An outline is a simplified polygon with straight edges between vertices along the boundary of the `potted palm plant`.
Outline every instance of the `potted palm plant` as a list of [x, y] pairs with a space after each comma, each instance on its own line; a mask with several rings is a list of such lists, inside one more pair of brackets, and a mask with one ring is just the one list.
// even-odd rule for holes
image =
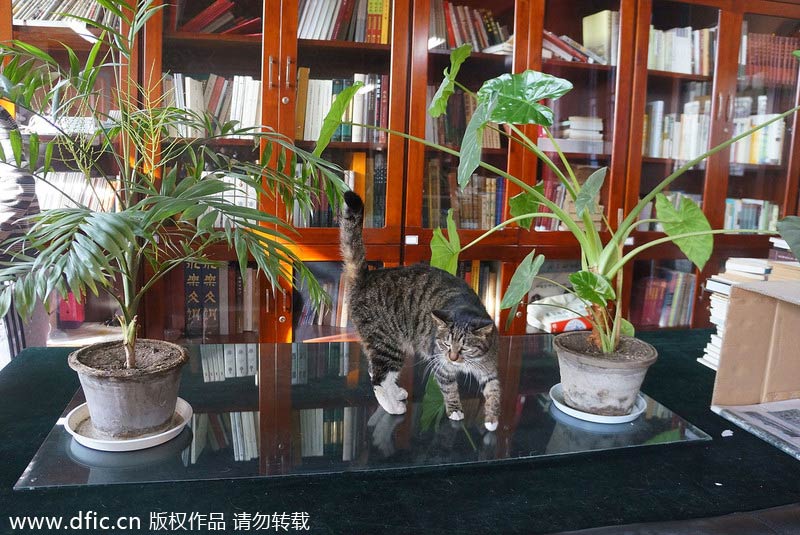
[[[431, 246], [431, 264], [455, 274], [459, 254], [505, 226], [515, 224], [530, 230], [536, 217], [557, 219], [575, 238], [581, 250], [581, 270], [570, 275], [571, 289], [581, 304], [575, 314], [587, 317], [592, 327], [591, 332], [571, 332], [558, 335], [554, 341], [559, 360], [563, 399], [571, 407], [585, 413], [613, 416], [630, 414], [647, 369], [656, 359], [656, 349], [634, 336], [634, 329], [617, 304], [623, 288], [623, 267], [643, 251], [663, 243], [672, 242], [701, 270], [712, 254], [714, 234], [727, 233], [765, 233], [758, 230], [713, 229], [698, 205], [686, 197], [677, 209], [662, 192], [681, 175], [710, 156], [771, 123], [795, 113], [799, 108], [794, 108], [725, 142], [686, 162], [665, 178], [626, 214], [619, 214], [616, 221], [605, 221], [609, 233], [604, 235], [594, 226], [593, 217], [599, 210], [596, 200], [603, 185], [607, 169], [602, 167], [581, 183], [547, 128], [553, 124], [553, 112], [540, 101], [560, 98], [573, 88], [569, 81], [536, 71], [502, 75], [486, 81], [475, 94], [455, 80], [460, 67], [470, 54], [470, 45], [465, 45], [451, 52], [451, 64], [429, 107], [429, 113], [435, 117], [445, 112], [447, 101], [457, 85], [476, 99], [477, 105], [465, 131], [459, 151], [403, 133], [391, 132], [459, 158], [458, 185], [465, 188], [478, 166], [518, 186], [523, 191], [509, 200], [511, 218], [490, 229], [470, 244], [461, 245], [452, 217], [448, 217], [447, 234], [435, 228]], [[543, 194], [543, 184], [533, 185], [481, 160], [483, 132], [487, 128], [496, 128], [513, 143], [517, 143], [540, 159], [555, 175], [575, 204], [574, 216]], [[526, 296], [544, 261], [544, 256], [532, 250], [518, 266], [502, 299], [501, 308], [515, 308]], [[638, 225], [641, 212], [653, 200], [657, 211], [652, 221], [661, 224], [664, 235], [625, 251], [624, 244]], [[800, 251], [800, 218], [791, 215], [778, 222], [778, 230], [796, 254]], [[519, 125], [538, 125], [553, 144], [558, 159], [553, 159], [525, 134]]]
[[[266, 127], [242, 128], [235, 123], [215, 124], [215, 118], [168, 105], [163, 99], [152, 98], [149, 89], [137, 85], [122, 69], [132, 61], [138, 32], [161, 7], [148, 0], [97, 0], [119, 23], [107, 24], [86, 20], [96, 39], [82, 63], [77, 52], [64, 44], [61, 52], [65, 62], [30, 44], [15, 42], [0, 45], [0, 63], [6, 62], [0, 77], [0, 96], [40, 117], [57, 118], [63, 115], [91, 116], [91, 127], [78, 135], [66, 135], [53, 124], [53, 135], [46, 138], [31, 133], [28, 142], [29, 161], [25, 163], [23, 138], [15, 128], [9, 131], [11, 151], [1, 157], [17, 170], [29, 173], [36, 180], [49, 184], [54, 160], [66, 161], [86, 179], [85, 188], [99, 195], [97, 183], [89, 178], [100, 175], [105, 190], [112, 192], [114, 207], [106, 212], [72, 197], [66, 205], [31, 217], [27, 234], [0, 245], [12, 258], [0, 266], [0, 316], [8, 312], [12, 298], [20, 315], [30, 315], [35, 303], [70, 292], [78, 298], [102, 292], [109, 294], [118, 308], [123, 340], [84, 347], [69, 356], [69, 365], [79, 373], [95, 429], [109, 437], [134, 437], [168, 427], [175, 408], [180, 369], [187, 359], [186, 350], [174, 344], [138, 338], [138, 313], [144, 297], [164, 277], [188, 263], [215, 266], [214, 247], [234, 251], [243, 274], [250, 260], [276, 289], [281, 278], [307, 285], [316, 304], [325, 298], [323, 290], [290, 247], [292, 229], [281, 217], [235, 203], [232, 193], [279, 197], [287, 206], [310, 210], [312, 198], [323, 191], [335, 200], [343, 186], [332, 165], [294, 146], [290, 140]], [[252, 139], [253, 160], [240, 160], [219, 150], [220, 140], [230, 137]], [[177, 127], [190, 132], [205, 132], [205, 137], [177, 139], [168, 135]], [[113, 73], [111, 88], [101, 84], [109, 72]], [[297, 163], [304, 165], [302, 176], [294, 176]]]

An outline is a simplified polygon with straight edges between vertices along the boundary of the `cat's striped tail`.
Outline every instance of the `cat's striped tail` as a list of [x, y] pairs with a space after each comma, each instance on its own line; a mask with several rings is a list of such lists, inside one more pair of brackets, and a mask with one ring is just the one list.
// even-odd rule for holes
[[362, 199], [355, 193], [349, 190], [343, 194], [345, 203], [340, 219], [340, 248], [344, 263], [344, 273], [346, 284], [351, 288], [361, 273], [367, 270], [362, 228], [363, 224], [364, 206]]

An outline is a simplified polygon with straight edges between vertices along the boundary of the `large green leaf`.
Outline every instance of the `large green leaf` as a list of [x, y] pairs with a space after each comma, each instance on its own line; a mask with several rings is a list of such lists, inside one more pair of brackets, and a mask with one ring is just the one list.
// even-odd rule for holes
[[485, 82], [477, 94], [479, 103], [495, 103], [487, 120], [499, 123], [522, 124], [535, 124], [547, 126], [553, 124], [553, 112], [547, 107], [537, 102], [541, 100], [558, 98], [572, 89], [572, 84], [566, 80], [536, 71], [528, 70], [521, 73], [513, 74], [505, 74]]
[[431, 251], [431, 256], [430, 265], [436, 267], [454, 275], [457, 271], [458, 259], [460, 251], [460, 240], [452, 214], [452, 209], [450, 209], [447, 216], [448, 238], [445, 238], [440, 228], [434, 229], [430, 245]]
[[800, 217], [796, 216], [788, 216], [777, 223], [777, 229], [781, 236], [787, 243], [793, 254], [798, 258], [800, 258]]
[[699, 206], [688, 197], [682, 197], [677, 210], [664, 194], [659, 193], [656, 197], [656, 216], [668, 237], [672, 237], [689, 233], [697, 233], [708, 232], [705, 234], [675, 239], [674, 242], [681, 250], [701, 271], [712, 254], [713, 247], [713, 237], [710, 233], [712, 229], [708, 221]]
[[[509, 207], [511, 216], [516, 217], [528, 214], [532, 214], [538, 212], [540, 203], [535, 195], [528, 191], [523, 191], [509, 199]], [[530, 230], [534, 220], [532, 216], [531, 218], [519, 220], [518, 224], [525, 229]], [[544, 188], [544, 184], [540, 183], [532, 188], [543, 195]]]
[[595, 206], [597, 205], [597, 199], [602, 188], [607, 171], [607, 167], [603, 167], [593, 172], [579, 190], [575, 200], [575, 207], [578, 217], [582, 217], [584, 212], [588, 210], [589, 214], [593, 214]]
[[586, 270], [573, 273], [568, 277], [573, 286], [573, 290], [578, 297], [593, 304], [607, 306], [607, 301], [615, 298], [615, 292], [609, 281], [604, 276]]
[[455, 79], [463, 62], [468, 58], [471, 52], [472, 48], [470, 44], [465, 44], [451, 51], [450, 58], [450, 68], [444, 68], [444, 78], [433, 98], [427, 112], [433, 117], [438, 117], [446, 112], [446, 108], [449, 97], [454, 93], [455, 85]]
[[533, 282], [541, 267], [546, 257], [542, 255], [535, 256], [535, 249], [525, 257], [517, 268], [501, 301], [501, 309], [505, 309], [510, 308], [520, 302], [529, 292]]
[[342, 118], [352, 99], [361, 87], [365, 84], [357, 80], [353, 85], [346, 88], [338, 94], [331, 106], [323, 121], [319, 137], [313, 152], [314, 157], [319, 157], [328, 145], [336, 130], [342, 123]]
[[468, 183], [472, 175], [480, 164], [483, 145], [483, 131], [488, 121], [488, 117], [495, 102], [487, 102], [478, 104], [466, 128], [464, 135], [462, 139], [458, 169], [458, 184], [463, 189]]

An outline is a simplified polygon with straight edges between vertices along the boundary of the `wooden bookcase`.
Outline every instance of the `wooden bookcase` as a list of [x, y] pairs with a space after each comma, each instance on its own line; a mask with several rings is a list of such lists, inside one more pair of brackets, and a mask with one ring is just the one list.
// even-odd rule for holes
[[[760, 90], [769, 96], [768, 113], [787, 108], [798, 101], [797, 66], [789, 62], [779, 84], [769, 81], [769, 65], [739, 66], [739, 49], [749, 34], [795, 37], [800, 19], [800, 4], [762, 0], [735, 2], [731, 0], [503, 0], [492, 2], [464, 0], [457, 5], [491, 9], [493, 16], [514, 34], [514, 54], [506, 56], [477, 52], [465, 64], [459, 77], [472, 90], [489, 77], [530, 68], [569, 79], [576, 88], [553, 105], [558, 123], [577, 115], [602, 118], [601, 150], [567, 152], [571, 163], [588, 167], [608, 166], [609, 170], [600, 200], [611, 226], [619, 209], [627, 210], [681, 159], [648, 153], [647, 128], [655, 101], [663, 101], [663, 113], [680, 115], [699, 90], [703, 107], [707, 101], [707, 137], [711, 147], [735, 133], [734, 108], [738, 98], [752, 96], [755, 111]], [[382, 74], [390, 104], [385, 126], [421, 137], [426, 136], [428, 86], [437, 86], [448, 61], [448, 48], [430, 49], [431, 13], [438, 0], [392, 0], [388, 43], [358, 43], [350, 41], [300, 38], [304, 17], [299, 0], [265, 0], [248, 4], [262, 19], [262, 33], [256, 37], [178, 32], [167, 9], [150, 21], [142, 33], [140, 79], [156, 95], [160, 95], [162, 72], [180, 72], [201, 76], [246, 74], [261, 81], [261, 120], [310, 150], [314, 142], [297, 138], [296, 123], [301, 68], [312, 79], [345, 79], [357, 73]], [[437, 169], [446, 176], [448, 162], [419, 144], [391, 136], [381, 141], [334, 141], [324, 155], [347, 166], [355, 158], [377, 158], [385, 164], [384, 216], [364, 230], [369, 260], [390, 266], [428, 260], [432, 230], [452, 200], [434, 196], [431, 174]], [[729, 151], [720, 152], [678, 182], [670, 190], [696, 194], [714, 228], [724, 225], [726, 198], [760, 199], [777, 205], [781, 216], [798, 213], [798, 183], [800, 175], [800, 140], [797, 135], [798, 117], [787, 118], [780, 163], [731, 165]], [[530, 232], [510, 226], [463, 254], [464, 261], [489, 263], [495, 287], [506, 288], [517, 262], [534, 248], [551, 260], [579, 259], [579, 249], [569, 233], [557, 230]], [[688, 74], [647, 67], [652, 27], [663, 32], [676, 28], [715, 29], [708, 41], [709, 72]], [[258, 329], [248, 336], [220, 338], [219, 342], [280, 341], [341, 332], [340, 328], [297, 329], [302, 310], [291, 288], [270, 292], [259, 292]], [[605, 11], [616, 12], [617, 57], [614, 66], [543, 56], [548, 32], [584, 43], [583, 18]], [[713, 258], [703, 272], [695, 274], [692, 326], [708, 326], [702, 283], [728, 256], [766, 256], [770, 244], [765, 236], [717, 236]], [[181, 275], [164, 283], [146, 302], [145, 335], [157, 337], [180, 331], [183, 292]], [[330, 226], [299, 225], [295, 237], [301, 258], [310, 262], [339, 262], [338, 230]], [[502, 143], [499, 148], [487, 149], [483, 156], [531, 184], [549, 178], [540, 161], [513, 144]], [[630, 309], [633, 289], [642, 273], [682, 257], [673, 245], [650, 249], [635, 265], [628, 266], [623, 308]], [[16, 38], [41, 44], [70, 38], [24, 26], [11, 27], [10, 0], [0, 0], [0, 39]], [[484, 232], [473, 223], [458, 230], [464, 245]], [[508, 184], [495, 204], [507, 216], [508, 199], [518, 192]], [[507, 332], [525, 332], [525, 309], [521, 307]], [[278, 214], [288, 211], [267, 198], [258, 200], [262, 209]], [[657, 230], [636, 231], [634, 244], [658, 235]], [[226, 149], [244, 153], [247, 142], [232, 141]], [[218, 251], [220, 260], [235, 260], [233, 252]], [[527, 127], [526, 135], [539, 136], [538, 129]], [[505, 332], [507, 312], [499, 317]], [[773, 49], [776, 58], [783, 50]]]

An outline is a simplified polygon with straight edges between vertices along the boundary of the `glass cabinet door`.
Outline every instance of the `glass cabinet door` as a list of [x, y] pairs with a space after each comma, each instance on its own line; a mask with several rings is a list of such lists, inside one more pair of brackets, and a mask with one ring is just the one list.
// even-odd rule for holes
[[[626, 109], [620, 109], [619, 91], [628, 89], [620, 85], [619, 74], [629, 76], [630, 68], [619, 69], [620, 63], [628, 63], [631, 57], [630, 48], [623, 50], [622, 43], [632, 42], [633, 3], [620, 1], [605, 2], [583, 1], [565, 3], [555, 0], [546, 0], [541, 42], [541, 71], [570, 81], [574, 88], [561, 98], [547, 103], [554, 111], [554, 124], [550, 127], [539, 131], [538, 144], [564, 173], [565, 168], [554, 151], [556, 146], [563, 151], [578, 180], [583, 183], [595, 170], [607, 166], [611, 171], [597, 200], [599, 207], [592, 219], [597, 228], [602, 227], [602, 214], [608, 211], [611, 198], [612, 185], [616, 180], [618, 192], [621, 196], [624, 172], [611, 166], [615, 150], [614, 139], [616, 129], [627, 130], [618, 122], [626, 120]], [[575, 212], [574, 203], [566, 193], [555, 172], [541, 160], [538, 164], [537, 174], [548, 197], [571, 213]], [[564, 230], [555, 219], [542, 218], [534, 224], [539, 231]], [[624, 155], [617, 150], [618, 156], [615, 163], [624, 164]], [[624, 144], [619, 144], [617, 148], [624, 148]]]
[[[770, 120], [794, 106], [797, 98], [798, 62], [791, 52], [800, 48], [800, 21], [774, 16], [745, 13], [742, 24], [735, 94], [728, 97], [726, 119], [731, 123], [732, 135], [736, 135], [752, 127]], [[774, 230], [778, 218], [794, 210], [796, 199], [791, 199], [787, 188], [788, 182], [793, 116], [778, 120], [752, 135], [731, 146], [727, 193], [725, 201], [724, 228]]]
[[[681, 165], [705, 152], [709, 147], [712, 125], [713, 90], [720, 15], [718, 8], [708, 6], [659, 0], [653, 2], [647, 39], [647, 69], [645, 98], [639, 100], [635, 114], [640, 114], [641, 119], [633, 121], [632, 129], [641, 128], [641, 143], [630, 148], [637, 153], [631, 156], [632, 168], [639, 169], [639, 189], [629, 188], [628, 206], [632, 206], [651, 191], [660, 181]], [[672, 184], [664, 194], [677, 205], [683, 197], [688, 197], [702, 206], [707, 164], [703, 162], [695, 166]], [[652, 203], [643, 212], [641, 218], [646, 220], [652, 212]], [[651, 224], [643, 224], [639, 230], [659, 230]]]

